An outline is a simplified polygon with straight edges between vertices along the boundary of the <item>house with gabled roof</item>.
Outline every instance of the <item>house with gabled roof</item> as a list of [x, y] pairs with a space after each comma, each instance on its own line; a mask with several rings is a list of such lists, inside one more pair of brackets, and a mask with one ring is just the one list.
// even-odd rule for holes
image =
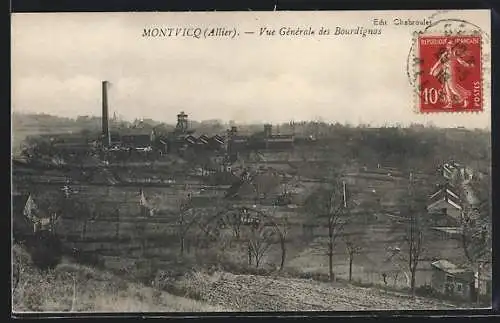
[[27, 218], [25, 215], [26, 211], [26, 204], [29, 199], [30, 195], [28, 194], [23, 194], [19, 193], [15, 194], [13, 192], [12, 197], [12, 224], [13, 228], [14, 238], [15, 239], [22, 236], [26, 233], [32, 231], [33, 226], [31, 222]]
[[198, 140], [195, 136], [191, 135], [187, 135], [185, 138], [185, 141], [190, 145], [196, 145], [198, 141]]
[[40, 231], [55, 231], [55, 226], [61, 214], [61, 210], [54, 207], [45, 201], [41, 201], [42, 203], [35, 202], [35, 197], [31, 194], [26, 195], [22, 195], [14, 196], [13, 201], [15, 212], [13, 215], [15, 219], [14, 224], [21, 227], [15, 229], [18, 230], [25, 230], [29, 227], [32, 234]]
[[210, 138], [206, 135], [204, 134], [198, 137], [198, 143], [204, 145], [208, 144]]
[[475, 283], [474, 272], [469, 269], [463, 268], [445, 259], [441, 259], [431, 263], [432, 277], [431, 284], [432, 288], [442, 294], [459, 297], [465, 299], [470, 299], [474, 297], [475, 293]]
[[447, 194], [451, 196], [455, 199], [459, 200], [460, 198], [457, 193], [454, 192], [454, 189], [450, 184], [446, 183], [442, 185], [438, 185], [438, 190], [429, 197], [431, 199], [435, 198], [436, 196], [444, 191]]
[[441, 226], [437, 227], [431, 227], [431, 228], [438, 238], [444, 240], [455, 239], [457, 240], [461, 238], [462, 232], [462, 228], [459, 226], [454, 226], [450, 227], [444, 226]]
[[459, 165], [456, 164], [452, 162], [447, 162], [449, 163], [445, 163], [442, 165], [440, 170], [442, 174], [442, 176], [448, 180], [452, 180], [457, 173], [459, 169], [458, 168]]
[[209, 138], [208, 141], [209, 148], [215, 150], [219, 150], [223, 149], [225, 144], [225, 140], [222, 136], [218, 135], [214, 135], [214, 136]]
[[455, 193], [452, 189], [450, 185], [442, 185], [439, 190], [432, 194], [429, 198], [429, 202], [427, 207], [428, 213], [438, 216], [437, 220], [443, 225], [450, 222], [449, 220], [452, 219], [452, 223], [460, 221], [462, 209], [461, 202], [459, 195]]

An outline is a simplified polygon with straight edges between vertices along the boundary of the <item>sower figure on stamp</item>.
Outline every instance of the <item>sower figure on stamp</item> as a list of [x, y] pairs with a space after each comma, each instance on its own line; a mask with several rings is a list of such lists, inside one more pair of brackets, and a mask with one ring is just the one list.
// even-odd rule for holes
[[464, 58], [466, 51], [463, 46], [453, 46], [452, 41], [448, 41], [445, 49], [429, 72], [433, 76], [439, 79], [443, 86], [444, 96], [446, 106], [443, 108], [452, 108], [454, 104], [462, 104], [465, 108], [468, 104], [468, 97], [472, 94], [460, 85], [458, 81], [459, 76], [458, 73], [458, 69], [459, 65], [469, 68], [474, 66], [474, 64], [466, 62]]

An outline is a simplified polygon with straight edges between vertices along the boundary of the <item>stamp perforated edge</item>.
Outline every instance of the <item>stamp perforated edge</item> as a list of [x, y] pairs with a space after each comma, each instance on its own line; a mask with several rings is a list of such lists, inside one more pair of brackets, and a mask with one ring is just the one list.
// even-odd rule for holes
[[[480, 114], [489, 112], [491, 104], [487, 105], [484, 95], [485, 85], [486, 87], [485, 78], [485, 61], [484, 47], [487, 41], [491, 44], [490, 38], [488, 34], [481, 30], [481, 28], [462, 19], [440, 19], [435, 22], [424, 29], [420, 31], [414, 31], [412, 37], [410, 51], [407, 60], [407, 75], [410, 79], [409, 82], [412, 87], [412, 108], [414, 113], [421, 115], [444, 114], [449, 114], [458, 115], [465, 114], [469, 115], [474, 114]], [[435, 27], [442, 23], [449, 23], [451, 22], [464, 24], [475, 27], [475, 32], [469, 31], [470, 33], [450, 34], [445, 31], [440, 32], [433, 30], [428, 32], [427, 36], [475, 36], [479, 35], [481, 39], [480, 46], [480, 60], [481, 64], [480, 75], [481, 89], [482, 107], [480, 111], [475, 110], [473, 111], [420, 111], [420, 95], [416, 80], [420, 72], [419, 68], [415, 68], [420, 65], [414, 63], [421, 58], [418, 57], [419, 47], [418, 49], [419, 44], [418, 40], [421, 35], [426, 34], [430, 27]], [[487, 55], [491, 58], [491, 52]]]

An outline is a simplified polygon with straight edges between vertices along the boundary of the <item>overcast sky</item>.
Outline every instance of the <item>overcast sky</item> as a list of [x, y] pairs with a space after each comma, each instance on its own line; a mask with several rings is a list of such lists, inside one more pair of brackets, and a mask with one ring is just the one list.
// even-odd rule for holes
[[[244, 31], [258, 31], [260, 27], [326, 27], [334, 31], [337, 25], [343, 28], [379, 28], [372, 25], [372, 18], [385, 18], [391, 24], [394, 17], [409, 18], [423, 18], [431, 16], [433, 12], [389, 12], [346, 12], [299, 12], [135, 13], [96, 13], [14, 14], [12, 20], [12, 111], [43, 113], [72, 117], [80, 115], [101, 115], [101, 80], [111, 81], [109, 96], [110, 110], [128, 119], [149, 118], [174, 123], [178, 111], [183, 110], [194, 120], [212, 119], [231, 120], [238, 122], [286, 122], [290, 120], [322, 119], [327, 122], [387, 124], [418, 122], [446, 126], [489, 127], [489, 88], [485, 88], [486, 113], [451, 115], [417, 115], [414, 111], [413, 93], [406, 74], [406, 59], [412, 42], [411, 35], [415, 27], [390, 25], [382, 29], [382, 35], [370, 36], [262, 37], [244, 34]], [[170, 27], [236, 27], [241, 35], [235, 39], [141, 38], [144, 27]], [[447, 17], [459, 17], [475, 23], [488, 33], [490, 29], [489, 11], [443, 13]]]

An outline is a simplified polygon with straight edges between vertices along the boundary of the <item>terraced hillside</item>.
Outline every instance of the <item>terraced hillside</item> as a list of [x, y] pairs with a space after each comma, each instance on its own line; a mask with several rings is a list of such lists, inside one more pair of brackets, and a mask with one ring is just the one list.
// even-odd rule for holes
[[[169, 266], [179, 255], [179, 207], [183, 196], [191, 193], [199, 212], [210, 213], [207, 207], [212, 206], [222, 200], [227, 187], [221, 186], [210, 187], [195, 181], [190, 182], [184, 178], [183, 182], [156, 187], [138, 186], [71, 185], [70, 199], [82, 201], [93, 208], [86, 213], [68, 208], [55, 226], [56, 231], [69, 247], [98, 255], [107, 267], [116, 268], [138, 266], [146, 260], [151, 259], [160, 267]], [[351, 213], [353, 218], [345, 230], [345, 234], [355, 237], [362, 247], [353, 264], [353, 278], [364, 282], [381, 283], [383, 272], [394, 275], [393, 285], [407, 286], [406, 278], [401, 273], [400, 262], [389, 261], [388, 247], [402, 247], [401, 233], [391, 229], [392, 218], [401, 206], [408, 182], [398, 170], [374, 169], [349, 173], [345, 179], [355, 207]], [[316, 222], [312, 238], [305, 234], [303, 224], [315, 215], [304, 213], [300, 208], [292, 209], [285, 206], [274, 209], [264, 206], [258, 207], [278, 217], [286, 215], [288, 219], [287, 256], [285, 266], [305, 272], [326, 273], [327, 261], [325, 254], [326, 223]], [[430, 282], [429, 263], [435, 258], [446, 257], [451, 260], [460, 257], [456, 243], [448, 241], [436, 249], [431, 244], [417, 276], [417, 285]], [[49, 201], [58, 197], [65, 200], [62, 190], [63, 176], [60, 185], [27, 184], [20, 183], [19, 189], [35, 192], [40, 201]], [[348, 263], [344, 240], [339, 238], [334, 251], [334, 272], [345, 279], [348, 272]], [[197, 253], [207, 251], [200, 250], [196, 241], [197, 231], [193, 230], [186, 235], [185, 257], [198, 258]], [[274, 267], [280, 262], [281, 250], [276, 243], [262, 259], [262, 266]], [[223, 252], [231, 255], [231, 261], [242, 264], [246, 263], [244, 248], [240, 246]], [[155, 212], [154, 217], [141, 215], [140, 200], [142, 191]], [[416, 174], [417, 180], [431, 192], [434, 177], [424, 174]], [[316, 184], [302, 177], [298, 182], [306, 188], [301, 194], [311, 194]], [[252, 206], [255, 202], [252, 196], [245, 196], [234, 203], [244, 206]], [[141, 173], [155, 173], [146, 169]], [[55, 176], [59, 172], [51, 171]], [[435, 239], [430, 235], [429, 241]]]
[[[64, 199], [62, 189], [69, 177], [73, 181], [71, 199], [83, 201], [94, 209], [82, 213], [75, 209], [67, 209], [56, 226], [56, 230], [69, 246], [99, 255], [109, 267], [118, 268], [125, 264], [133, 264], [152, 258], [159, 264], [168, 265], [180, 254], [179, 223], [179, 205], [185, 194], [191, 194], [198, 209], [203, 213], [211, 213], [210, 207], [223, 201], [244, 206], [252, 206], [256, 204], [254, 193], [244, 194], [235, 201], [225, 201], [224, 197], [229, 185], [207, 185], [203, 178], [191, 176], [182, 172], [189, 168], [185, 161], [171, 159], [168, 163], [158, 162], [140, 166], [133, 163], [84, 170], [62, 175], [60, 170], [43, 171], [32, 177], [38, 179], [36, 184], [24, 178], [16, 178], [19, 191], [28, 192], [36, 191], [39, 200], [46, 201]], [[359, 242], [361, 250], [353, 262], [353, 278], [364, 282], [381, 283], [383, 272], [393, 276], [394, 285], [407, 286], [406, 278], [401, 272], [402, 261], [391, 261], [387, 249], [391, 247], [403, 248], [402, 232], [392, 228], [393, 222], [397, 220], [404, 205], [408, 182], [407, 175], [400, 169], [376, 164], [370, 168], [354, 163], [349, 166], [345, 177], [349, 198], [353, 203], [352, 218], [344, 233]], [[325, 253], [326, 223], [315, 220], [315, 214], [308, 214], [299, 207], [291, 208], [283, 206], [273, 209], [266, 205], [259, 205], [259, 208], [278, 217], [285, 213], [289, 221], [287, 241], [287, 257], [285, 266], [306, 272], [327, 272], [327, 260]], [[331, 167], [324, 153], [319, 153], [305, 164], [300, 151], [292, 153], [262, 153], [237, 162], [233, 167], [234, 173], [248, 168], [263, 171], [271, 169], [278, 172], [284, 181], [293, 178], [296, 190], [302, 201], [320, 185], [324, 184], [325, 170]], [[417, 285], [429, 283], [429, 262], [438, 258], [461, 261], [461, 249], [455, 241], [444, 241], [430, 232], [427, 236], [428, 246], [417, 276]], [[344, 240], [340, 237], [336, 244], [334, 254], [334, 271], [341, 277], [347, 277], [348, 263]], [[432, 193], [440, 179], [434, 173], [414, 172], [414, 181], [423, 192]], [[262, 266], [275, 267], [281, 256], [281, 249], [275, 244], [262, 259]], [[194, 257], [198, 248], [193, 241], [198, 232], [192, 231], [186, 235], [185, 257]], [[156, 214], [152, 217], [144, 217], [140, 209], [141, 189]], [[246, 263], [244, 248], [224, 251], [232, 254], [232, 261]], [[279, 194], [285, 189], [293, 189], [287, 183], [281, 183], [277, 188], [270, 190], [271, 194]], [[313, 222], [314, 228], [312, 237], [305, 234], [303, 224]], [[169, 184], [152, 185], [157, 180]], [[300, 173], [304, 167], [309, 177]], [[44, 180], [53, 183], [49, 185], [41, 184]], [[439, 248], [433, 243], [439, 240]]]

